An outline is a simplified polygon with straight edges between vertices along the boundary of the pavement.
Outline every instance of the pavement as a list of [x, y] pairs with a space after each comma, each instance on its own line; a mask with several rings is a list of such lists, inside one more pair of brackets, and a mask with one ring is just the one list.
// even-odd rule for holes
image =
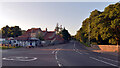
[[20, 48], [4, 50], [2, 52], [2, 65], [3, 67], [1, 68], [19, 68], [17, 67], [24, 68], [48, 68], [46, 67], [51, 68], [49, 67], [54, 68], [62, 68], [60, 67], [67, 68], [118, 68], [120, 64], [120, 62], [118, 60], [118, 56], [115, 56], [101, 53], [93, 52], [89, 50], [84, 46], [80, 43], [75, 41], [71, 41], [71, 42], [64, 44], [57, 45], [45, 47], [29, 48]]

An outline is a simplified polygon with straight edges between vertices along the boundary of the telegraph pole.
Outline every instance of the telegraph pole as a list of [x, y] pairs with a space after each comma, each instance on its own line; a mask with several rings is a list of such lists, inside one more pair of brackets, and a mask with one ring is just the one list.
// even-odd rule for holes
[[89, 44], [88, 42], [89, 46], [91, 44], [90, 41], [90, 21], [89, 23], [88, 29], [88, 33], [89, 37], [88, 35], [88, 40]]

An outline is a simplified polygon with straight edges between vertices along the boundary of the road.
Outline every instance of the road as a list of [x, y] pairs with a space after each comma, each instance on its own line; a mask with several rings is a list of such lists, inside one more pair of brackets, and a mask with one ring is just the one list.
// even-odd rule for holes
[[[114, 68], [118, 67], [119, 61], [118, 63], [117, 56], [115, 56], [99, 53], [93, 52], [86, 49], [85, 46], [84, 46], [80, 43], [75, 41], [71, 41], [71, 42], [64, 44], [57, 45], [44, 47], [30, 48], [21, 48], [13, 49], [3, 50], [2, 55], [2, 62], [3, 68], [7, 68], [7, 66], [11, 67], [12, 68], [16, 68], [14, 67], [18, 68], [18, 66], [27, 66], [25, 68], [28, 66], [31, 66], [32, 68], [39, 67], [39, 68], [43, 66], [44, 67], [52, 67], [50, 68], [57, 67], [63, 67], [72, 68], [70, 67], [76, 68], [74, 67], [80, 68], [84, 68], [82, 67], [87, 68], [87, 67], [90, 68], [104, 68], [102, 67], [109, 68]], [[24, 67], [20, 67], [22, 68]]]

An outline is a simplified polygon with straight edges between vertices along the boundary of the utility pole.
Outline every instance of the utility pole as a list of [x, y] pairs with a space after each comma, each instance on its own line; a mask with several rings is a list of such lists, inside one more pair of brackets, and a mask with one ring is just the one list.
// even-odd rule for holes
[[88, 33], [89, 37], [88, 35], [88, 40], [89, 44], [88, 42], [89, 46], [91, 44], [90, 41], [90, 21], [89, 23], [88, 29]]

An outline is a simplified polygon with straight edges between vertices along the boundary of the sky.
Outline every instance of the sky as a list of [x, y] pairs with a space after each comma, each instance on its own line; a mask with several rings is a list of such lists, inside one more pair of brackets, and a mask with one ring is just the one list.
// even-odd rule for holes
[[22, 30], [26, 30], [32, 28], [40, 28], [43, 30], [45, 30], [46, 27], [49, 31], [53, 31], [54, 30], [57, 23], [58, 23], [67, 29], [71, 35], [75, 35], [78, 30], [79, 30], [82, 25], [82, 21], [89, 17], [90, 13], [91, 12], [96, 9], [100, 11], [101, 11], [105, 10], [103, 9], [114, 2], [0, 2], [0, 28], [1, 28], [7, 25], [12, 26], [19, 26]]

